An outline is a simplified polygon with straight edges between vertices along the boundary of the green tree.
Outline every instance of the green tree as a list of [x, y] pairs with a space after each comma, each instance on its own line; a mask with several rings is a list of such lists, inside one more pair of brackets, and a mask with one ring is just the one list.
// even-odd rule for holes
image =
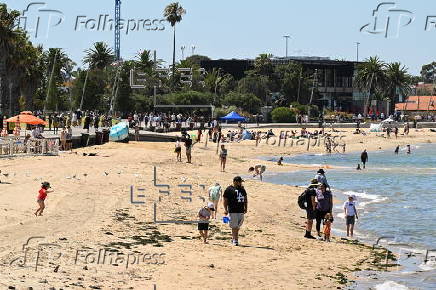
[[432, 62], [432, 63], [422, 66], [421, 75], [423, 81], [427, 83], [431, 83], [435, 82], [436, 64], [436, 62]]
[[83, 60], [84, 64], [87, 64], [91, 70], [104, 70], [108, 66], [112, 64], [115, 59], [115, 57], [112, 49], [108, 47], [107, 43], [101, 42], [96, 42], [92, 48], [85, 51], [86, 55]]
[[273, 73], [274, 71], [274, 67], [271, 59], [272, 55], [270, 54], [261, 54], [255, 59], [254, 66], [254, 72], [259, 75], [270, 77]]
[[210, 60], [210, 58], [206, 56], [200, 55], [194, 55], [187, 57], [185, 60], [191, 64], [192, 65], [198, 65], [196, 66], [201, 67], [201, 62], [203, 61]]
[[248, 112], [252, 114], [258, 113], [262, 104], [262, 103], [261, 99], [256, 96], [252, 94], [242, 94], [235, 92], [231, 92], [225, 96], [224, 101], [223, 99], [223, 104], [227, 106], [231, 106], [233, 105], [242, 110]]
[[411, 90], [412, 81], [411, 77], [408, 73], [406, 67], [401, 65], [398, 61], [387, 65], [386, 68], [386, 89], [387, 95], [390, 100], [391, 110], [392, 113], [395, 109], [395, 104], [397, 100], [397, 95], [407, 96], [410, 94]]
[[237, 92], [244, 94], [253, 94], [262, 99], [266, 104], [268, 97], [269, 93], [271, 92], [269, 88], [270, 82], [269, 78], [266, 76], [250, 74], [238, 81]]
[[385, 87], [386, 83], [386, 77], [385, 70], [386, 64], [382, 61], [377, 57], [371, 57], [364, 62], [359, 65], [357, 69], [357, 74], [355, 78], [355, 82], [358, 88], [363, 91], [367, 91], [367, 97], [364, 106], [364, 113], [367, 114], [370, 100], [378, 93], [383, 91]]
[[186, 14], [186, 10], [177, 2], [169, 4], [165, 9], [164, 12], [164, 16], [169, 23], [170, 23], [173, 28], [173, 71], [175, 70], [176, 56], [175, 58], [176, 52], [176, 24], [182, 21], [182, 17]]

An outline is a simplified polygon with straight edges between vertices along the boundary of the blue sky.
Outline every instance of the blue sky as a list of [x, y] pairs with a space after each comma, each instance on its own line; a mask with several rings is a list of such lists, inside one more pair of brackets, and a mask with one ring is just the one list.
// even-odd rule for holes
[[[399, 61], [408, 67], [411, 73], [418, 74], [422, 65], [435, 61], [436, 31], [436, 5], [435, 0], [405, 1], [393, 1], [389, 4], [383, 5], [378, 14], [379, 20], [375, 30], [373, 12], [382, 1], [368, 0], [308, 0], [302, 1], [280, 0], [269, 1], [247, 0], [180, 0], [179, 3], [188, 11], [182, 22], [177, 25], [177, 59], [182, 57], [181, 46], [186, 46], [185, 57], [191, 54], [191, 46], [195, 46], [195, 53], [209, 56], [214, 59], [253, 58], [261, 53], [270, 53], [277, 56], [285, 56], [285, 41], [282, 35], [291, 35], [289, 46], [289, 55], [306, 56], [321, 56], [339, 59], [356, 60], [356, 42], [360, 42], [360, 60], [376, 54], [388, 62]], [[43, 44], [45, 48], [52, 47], [62, 47], [80, 67], [85, 50], [98, 41], [104, 41], [113, 46], [113, 31], [97, 31], [83, 28], [87, 19], [89, 28], [93, 24], [92, 19], [99, 20], [99, 15], [114, 15], [114, 0], [76, 0], [72, 1], [60, 0], [0, 0], [11, 8], [22, 11], [31, 3], [41, 2], [46, 5], [32, 5], [27, 15], [27, 29], [32, 30], [39, 15], [40, 23], [37, 39], [33, 30], [31, 39], [34, 43]], [[164, 22], [165, 30], [159, 21], [162, 17], [162, 10], [172, 1], [152, 0], [124, 0], [122, 4], [122, 19], [132, 19], [130, 26], [141, 24], [141, 29], [122, 33], [122, 57], [126, 59], [132, 58], [143, 49], [157, 50], [159, 58], [171, 63], [172, 47], [172, 30], [169, 24]], [[391, 16], [387, 36], [383, 33], [387, 16]], [[148, 31], [144, 29], [144, 23], [151, 24], [145, 28], [156, 27], [156, 31]], [[370, 24], [362, 33], [359, 29], [366, 24]], [[61, 14], [63, 18], [62, 22], [56, 26]], [[76, 29], [77, 18], [80, 20]], [[156, 26], [151, 23], [155, 19]]]

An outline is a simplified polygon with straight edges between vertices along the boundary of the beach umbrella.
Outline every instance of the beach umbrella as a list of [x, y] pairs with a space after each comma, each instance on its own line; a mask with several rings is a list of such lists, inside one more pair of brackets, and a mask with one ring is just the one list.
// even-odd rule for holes
[[10, 118], [5, 121], [7, 122], [18, 123], [23, 123], [33, 125], [47, 125], [47, 123], [43, 120], [40, 119], [35, 116], [33, 116], [32, 112], [24, 111], [26, 112], [19, 113], [21, 114]]

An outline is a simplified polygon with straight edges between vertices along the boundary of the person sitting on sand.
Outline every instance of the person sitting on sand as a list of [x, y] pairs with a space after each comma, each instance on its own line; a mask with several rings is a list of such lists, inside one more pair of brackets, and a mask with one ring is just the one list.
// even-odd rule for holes
[[284, 159], [283, 157], [280, 157], [277, 163], [277, 165], [282, 166], [283, 164], [282, 163]]
[[219, 183], [217, 183], [213, 186], [209, 187], [208, 192], [209, 197], [209, 201], [213, 203], [214, 204], [214, 208], [215, 210], [212, 215], [215, 220], [216, 218], [216, 217], [218, 209], [218, 205], [222, 195], [222, 189]]
[[248, 171], [251, 172], [255, 171], [254, 172], [253, 177], [257, 177], [255, 176], [259, 175], [261, 182], [263, 178], [262, 174], [266, 171], [266, 166], [264, 165], [255, 165], [254, 167], [250, 167]]
[[324, 221], [324, 229], [323, 231], [324, 235], [324, 239], [326, 242], [330, 242], [331, 230], [331, 226], [333, 222], [333, 217], [331, 213], [327, 213], [325, 216]]
[[198, 229], [202, 238], [203, 238], [203, 243], [208, 244], [207, 240], [208, 236], [209, 226], [209, 221], [211, 217], [211, 215], [214, 210], [214, 204], [210, 202], [209, 202], [207, 206], [202, 208], [199, 212], [198, 215], [200, 221], [198, 224]]
[[220, 161], [220, 168], [222, 172], [225, 172], [225, 170], [227, 155], [228, 153], [226, 147], [225, 149], [225, 145], [221, 145], [221, 150], [219, 155]]
[[355, 206], [354, 197], [350, 195], [348, 198], [348, 201], [344, 203], [344, 206], [343, 206], [346, 219], [347, 233], [347, 237], [353, 237], [353, 233], [355, 221], [355, 219], [358, 219], [357, 210]]
[[47, 196], [47, 194], [53, 192], [48, 190], [50, 187], [50, 183], [46, 182], [43, 182], [37, 198], [37, 202], [39, 206], [39, 207], [35, 213], [35, 216], [42, 216], [42, 214], [45, 208], [45, 200]]

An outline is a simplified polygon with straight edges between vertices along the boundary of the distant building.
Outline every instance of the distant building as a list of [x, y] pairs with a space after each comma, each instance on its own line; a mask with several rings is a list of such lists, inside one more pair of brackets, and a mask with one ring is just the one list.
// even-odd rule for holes
[[[363, 112], [365, 96], [358, 89], [353, 86], [353, 78], [356, 71], [357, 62], [332, 60], [325, 57], [294, 57], [280, 58], [272, 58], [273, 65], [280, 65], [295, 62], [302, 65], [305, 75], [315, 76], [315, 71], [317, 80], [316, 87], [318, 95], [312, 102], [319, 106], [334, 110], [352, 112]], [[240, 60], [235, 58], [230, 60], [206, 60], [201, 62], [201, 67], [209, 71], [215, 68], [220, 68], [225, 72], [230, 74], [237, 80], [242, 79], [245, 75], [245, 71], [253, 69], [255, 60], [250, 59]]]
[[398, 103], [395, 105], [395, 109], [404, 113], [411, 114], [423, 114], [432, 113], [430, 114], [436, 113], [436, 96], [409, 96], [405, 101], [404, 103]]

